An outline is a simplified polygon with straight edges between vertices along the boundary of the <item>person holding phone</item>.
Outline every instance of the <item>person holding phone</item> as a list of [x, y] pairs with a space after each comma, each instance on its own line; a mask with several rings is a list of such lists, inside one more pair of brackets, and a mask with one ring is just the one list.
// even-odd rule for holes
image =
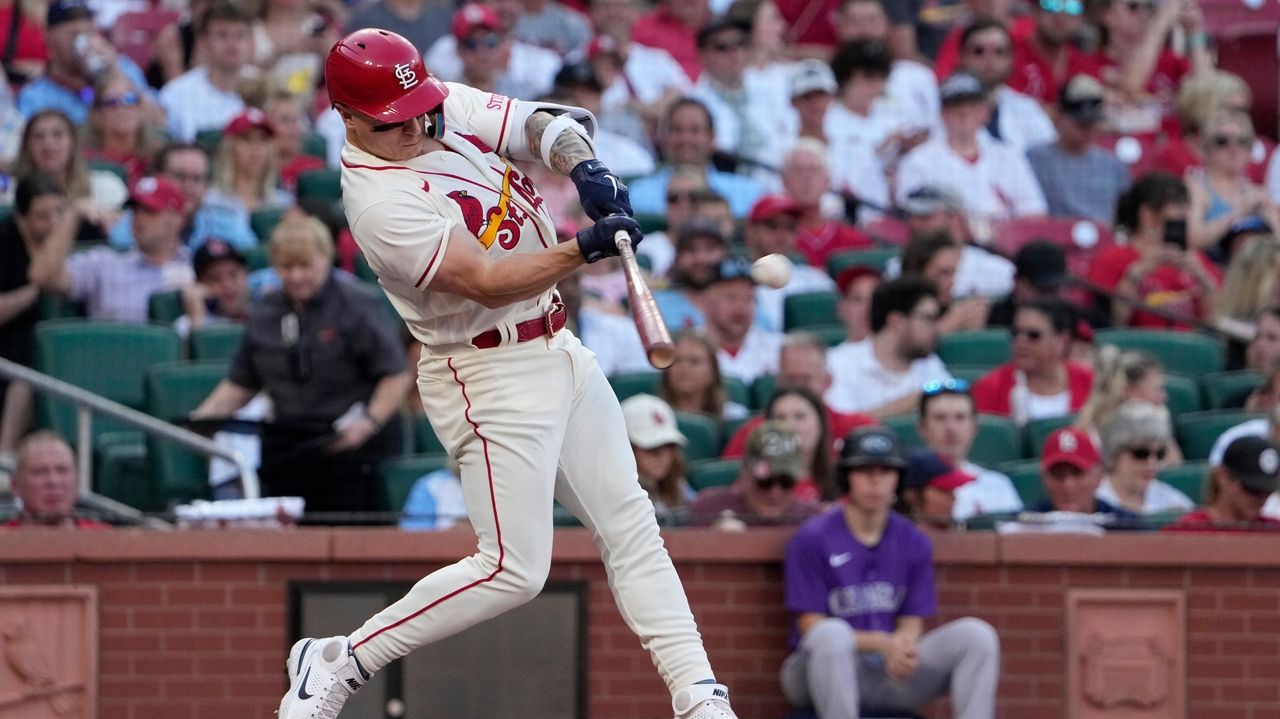
[[[1174, 175], [1156, 172], [1139, 179], [1118, 199], [1116, 215], [1116, 230], [1128, 240], [1102, 251], [1091, 267], [1087, 280], [1115, 294], [1109, 295], [1113, 324], [1120, 326], [1190, 330], [1196, 321], [1206, 321], [1212, 317], [1212, 298], [1222, 281], [1220, 272], [1204, 252], [1188, 248], [1187, 220], [1190, 198], [1186, 185]], [[1136, 297], [1143, 305], [1164, 310], [1161, 314], [1146, 311], [1132, 302]]]

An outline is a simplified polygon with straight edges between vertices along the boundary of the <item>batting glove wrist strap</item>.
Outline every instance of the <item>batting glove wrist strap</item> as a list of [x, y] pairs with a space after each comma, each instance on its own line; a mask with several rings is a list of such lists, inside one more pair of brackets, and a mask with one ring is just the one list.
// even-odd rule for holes
[[615, 214], [632, 215], [628, 187], [598, 159], [589, 159], [579, 163], [571, 170], [570, 177], [576, 186], [583, 209], [592, 220], [598, 220], [607, 215]]

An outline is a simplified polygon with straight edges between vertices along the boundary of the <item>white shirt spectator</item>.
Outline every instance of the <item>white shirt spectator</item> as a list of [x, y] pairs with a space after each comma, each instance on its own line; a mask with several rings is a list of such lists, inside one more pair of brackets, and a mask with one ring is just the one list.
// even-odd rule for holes
[[[961, 256], [958, 264], [952, 292], [953, 298], [962, 298], [971, 296], [1000, 297], [1012, 293], [1015, 267], [1009, 260], [972, 245], [966, 245], [961, 248]], [[886, 279], [897, 278], [901, 272], [901, 259], [895, 256], [886, 263], [884, 275]]]
[[[853, 137], [834, 141], [830, 145], [828, 154], [832, 189], [847, 192], [874, 206], [876, 211], [880, 212], [879, 208], [889, 209], [891, 201], [889, 183], [882, 161], [876, 152], [876, 145]], [[859, 217], [862, 221], [865, 217], [860, 211]]]
[[906, 372], [900, 374], [889, 371], [880, 364], [874, 353], [872, 338], [856, 342], [845, 342], [827, 352], [827, 365], [834, 381], [826, 393], [825, 399], [829, 407], [837, 412], [848, 413], [870, 410], [919, 392], [928, 381], [946, 381], [950, 376], [941, 360], [935, 355], [912, 362]]
[[1276, 204], [1280, 205], [1280, 151], [1273, 152], [1268, 166], [1265, 181], [1266, 187], [1272, 202]]
[[[501, 87], [514, 87], [529, 88], [530, 96], [517, 99], [534, 100], [548, 93], [554, 85], [554, 79], [563, 62], [557, 52], [513, 39], [507, 69], [497, 83]], [[443, 81], [463, 82], [463, 66], [457, 52], [457, 39], [450, 33], [439, 38], [426, 53], [425, 62], [429, 71]]]
[[627, 48], [627, 55], [621, 75], [602, 93], [601, 104], [605, 110], [620, 108], [635, 100], [647, 105], [656, 102], [670, 89], [684, 95], [692, 88], [692, 82], [681, 67], [666, 50], [647, 46], [632, 42]]
[[1036, 179], [1024, 155], [993, 139], [984, 130], [978, 135], [979, 157], [972, 162], [954, 153], [941, 134], [928, 140], [907, 155], [899, 166], [897, 178], [897, 200], [901, 204], [911, 192], [925, 185], [941, 185], [961, 198], [970, 215], [979, 215], [992, 222], [1018, 217], [1047, 214], [1047, 204]]
[[245, 104], [239, 93], [222, 91], [209, 82], [207, 68], [200, 66], [180, 75], [169, 82], [160, 90], [159, 101], [167, 116], [167, 129], [172, 140], [183, 142], [192, 142], [199, 131], [216, 129], [220, 130], [245, 108]]
[[596, 156], [613, 172], [622, 177], [632, 177], [650, 174], [656, 170], [656, 164], [653, 155], [645, 148], [628, 137], [599, 127], [593, 138], [596, 149]]
[[407, 530], [445, 530], [468, 518], [464, 497], [459, 477], [450, 468], [442, 468], [421, 477], [413, 484], [403, 508], [399, 528]]
[[894, 111], [899, 117], [907, 119], [905, 126], [915, 128], [936, 128], [940, 122], [940, 101], [936, 75], [932, 69], [921, 63], [912, 60], [900, 59], [894, 61], [885, 86], [885, 95], [891, 102]]
[[[714, 142], [716, 149], [774, 167], [778, 165], [781, 158], [776, 156], [776, 146], [772, 141], [773, 117], [781, 113], [784, 106], [776, 107], [770, 104], [770, 98], [767, 92], [761, 92], [745, 82], [738, 92], [726, 94], [725, 90], [715, 85], [705, 72], [689, 94], [704, 103], [712, 117], [715, 135]], [[741, 114], [734, 109], [735, 98], [744, 109]]]
[[649, 258], [651, 267], [650, 272], [651, 277], [658, 278], [667, 278], [674, 260], [675, 250], [673, 242], [669, 234], [663, 231], [645, 234], [643, 241], [637, 248], [637, 253]]
[[1002, 84], [997, 90], [997, 123], [1001, 141], [1020, 153], [1025, 152], [1028, 148], [1052, 143], [1057, 141], [1057, 133], [1052, 121], [1035, 99], [1011, 89]]
[[836, 287], [832, 278], [823, 271], [808, 265], [793, 265], [789, 282], [781, 288], [773, 288], [758, 284], [755, 290], [756, 306], [755, 325], [764, 329], [775, 332], [784, 332], [784, 310], [786, 296], [803, 293], [835, 291]]
[[960, 463], [960, 470], [975, 477], [974, 481], [965, 484], [955, 490], [954, 494], [953, 517], [954, 521], [964, 521], [979, 515], [1022, 511], [1024, 505], [1011, 480], [1005, 474], [985, 468], [966, 460]]
[[900, 126], [900, 118], [891, 104], [882, 99], [874, 102], [868, 115], [864, 116], [856, 114], [837, 101], [830, 104], [825, 117], [823, 129], [831, 146], [843, 144], [859, 144], [868, 145], [874, 149], [893, 131]]
[[[1144, 494], [1142, 514], [1152, 514], [1168, 512], [1186, 512], [1196, 508], [1196, 503], [1176, 488], [1160, 480], [1155, 480], [1149, 484]], [[1120, 500], [1114, 488], [1109, 479], [1104, 479], [1095, 493], [1095, 497], [1116, 506], [1120, 506]]]
[[736, 378], [748, 385], [761, 375], [768, 374], [777, 374], [779, 355], [784, 338], [780, 333], [771, 332], [753, 325], [745, 337], [741, 346], [736, 353], [731, 354], [723, 348], [717, 348], [718, 365], [723, 376]]
[[652, 369], [634, 323], [630, 318], [610, 314], [589, 308], [583, 308], [579, 313], [576, 333], [583, 345], [596, 354], [598, 364], [606, 376], [628, 372], [646, 372]]

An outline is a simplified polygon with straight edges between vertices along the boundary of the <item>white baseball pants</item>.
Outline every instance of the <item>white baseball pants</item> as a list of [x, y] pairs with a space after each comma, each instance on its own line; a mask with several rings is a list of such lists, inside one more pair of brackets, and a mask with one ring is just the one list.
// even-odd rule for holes
[[714, 677], [680, 581], [660, 537], [652, 506], [637, 480], [637, 472], [618, 401], [593, 356], [569, 331], [562, 331], [549, 341], [541, 339], [446, 357], [424, 353], [419, 365], [419, 386], [423, 402], [442, 443], [459, 462], [465, 502], [478, 539], [478, 553], [420, 579], [405, 597], [372, 618], [350, 637], [358, 659], [371, 672], [401, 656], [527, 602], [542, 590], [550, 569], [553, 537], [553, 497], [573, 512], [592, 533], [606, 566], [609, 584], [624, 621], [640, 639], [671, 691]]

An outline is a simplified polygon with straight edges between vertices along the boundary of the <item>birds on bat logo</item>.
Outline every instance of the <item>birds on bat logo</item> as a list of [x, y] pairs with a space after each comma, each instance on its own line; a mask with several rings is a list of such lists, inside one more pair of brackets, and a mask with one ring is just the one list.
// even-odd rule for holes
[[462, 189], [449, 192], [446, 196], [458, 204], [467, 230], [488, 247], [496, 240], [501, 248], [511, 250], [519, 243], [523, 213], [516, 217], [517, 212], [511, 212], [510, 204], [502, 203], [485, 209], [483, 204], [477, 197]]

